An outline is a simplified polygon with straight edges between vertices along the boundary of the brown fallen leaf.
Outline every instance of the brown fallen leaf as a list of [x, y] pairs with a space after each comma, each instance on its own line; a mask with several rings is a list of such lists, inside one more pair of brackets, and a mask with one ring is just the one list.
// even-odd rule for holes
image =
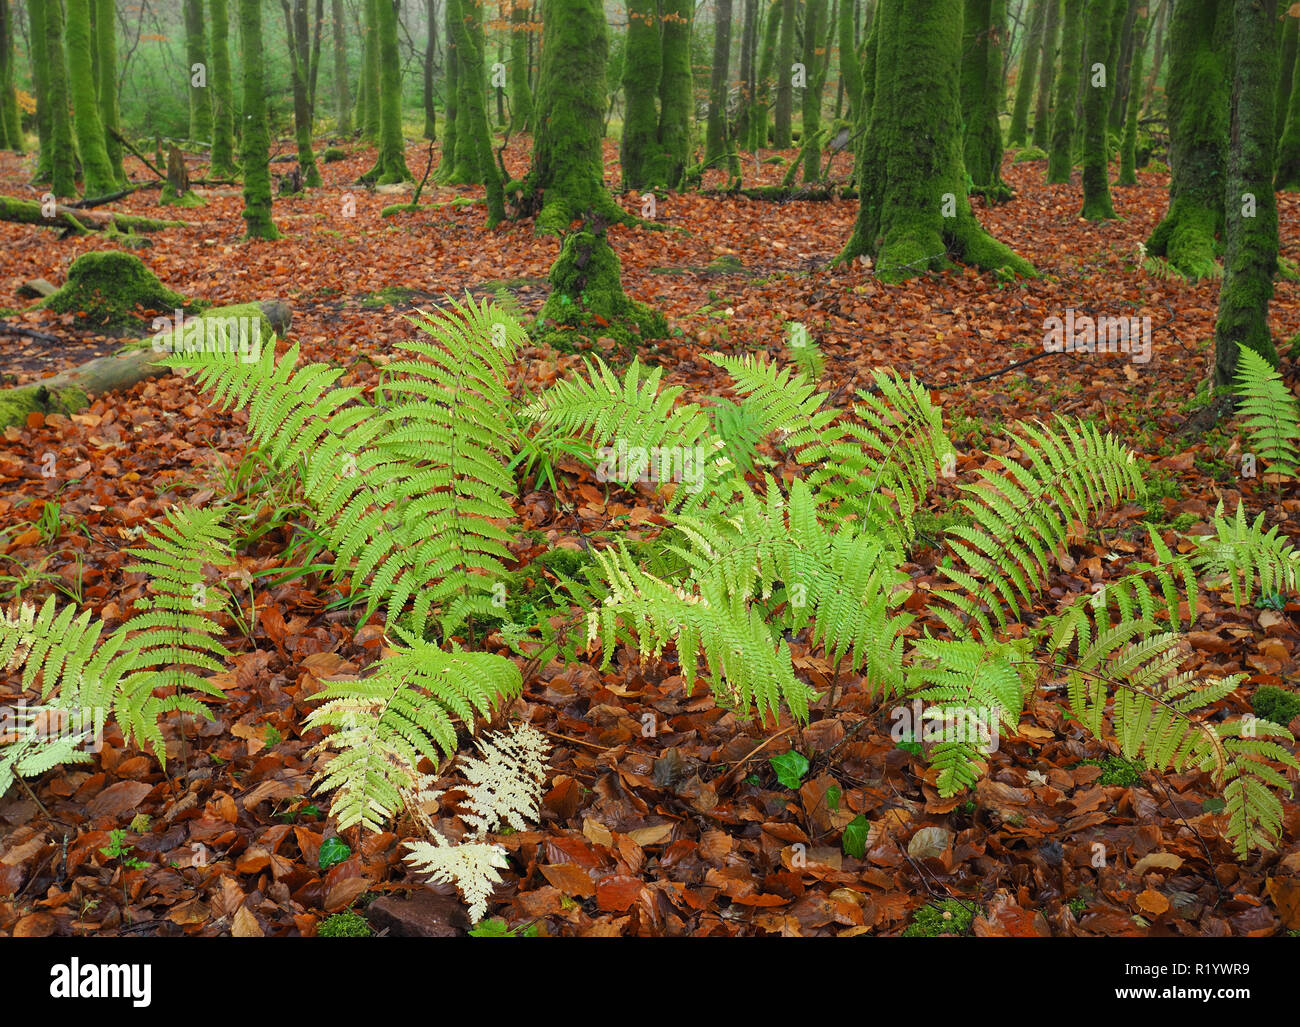
[[1155, 852], [1142, 857], [1133, 868], [1134, 875], [1139, 876], [1152, 869], [1178, 870], [1183, 863], [1182, 858], [1171, 853]]
[[1137, 904], [1144, 912], [1157, 916], [1161, 915], [1170, 909], [1170, 901], [1165, 895], [1152, 889], [1147, 889], [1140, 893], [1136, 900]]
[[247, 937], [264, 937], [264, 932], [256, 918], [246, 906], [241, 906], [233, 918], [231, 930], [232, 937], [240, 938]]

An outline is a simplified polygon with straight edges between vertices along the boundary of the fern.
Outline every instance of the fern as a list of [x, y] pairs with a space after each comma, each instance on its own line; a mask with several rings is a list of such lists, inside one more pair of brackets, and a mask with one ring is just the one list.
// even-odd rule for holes
[[322, 704], [307, 718], [307, 726], [335, 729], [312, 751], [333, 753], [315, 779], [317, 791], [336, 790], [331, 809], [341, 829], [356, 824], [375, 831], [402, 806], [403, 795], [416, 786], [419, 761], [453, 755], [457, 748], [456, 717], [467, 727], [498, 703], [519, 694], [522, 684], [521, 672], [510, 660], [493, 654], [466, 652], [453, 645], [449, 652], [394, 627], [407, 646], [394, 645], [392, 654], [381, 657], [370, 676], [333, 682], [313, 698]]
[[1260, 514], [1253, 523], [1246, 520], [1244, 506], [1239, 503], [1232, 520], [1223, 516], [1223, 503], [1220, 499], [1212, 524], [1215, 534], [1198, 538], [1190, 561], [1200, 574], [1214, 578], [1226, 578], [1231, 586], [1234, 602], [1239, 607], [1251, 602], [1257, 587], [1265, 596], [1295, 591], [1300, 574], [1300, 552], [1279, 534], [1277, 526], [1263, 530], [1264, 514]]
[[1243, 423], [1251, 448], [1257, 456], [1268, 462], [1270, 471], [1279, 475], [1296, 476], [1300, 471], [1300, 406], [1275, 369], [1256, 350], [1239, 343], [1239, 361], [1234, 389], [1238, 402], [1238, 413], [1244, 418]]
[[103, 624], [90, 621], [89, 610], [76, 617], [71, 606], [57, 613], [52, 596], [38, 612], [28, 605], [0, 622], [0, 665], [23, 668], [22, 689], [32, 688], [40, 675], [42, 701], [104, 719], [110, 710], [126, 739], [149, 749], [165, 764], [165, 746], [159, 721], [167, 712], [179, 710], [206, 716], [206, 708], [195, 696], [222, 694], [196, 671], [221, 671], [227, 652], [216, 640], [215, 623], [207, 616], [222, 605], [203, 585], [203, 564], [224, 562], [231, 546], [230, 532], [222, 522], [223, 512], [171, 509], [135, 553], [139, 561], [126, 569], [149, 574], [153, 595], [137, 602], [137, 612], [111, 636], [102, 639]]
[[[63, 764], [89, 762], [90, 757], [83, 747], [89, 738], [86, 725], [73, 721], [71, 732], [62, 728], [61, 721], [67, 712], [53, 707], [23, 707], [16, 710], [6, 707], [8, 715], [0, 721], [0, 798], [4, 795], [18, 777], [34, 777]], [[48, 729], [51, 724], [60, 724], [60, 730], [52, 732]]]
[[[1062, 551], [1073, 521], [1090, 524], [1097, 510], [1143, 493], [1143, 484], [1133, 454], [1089, 424], [1074, 425], [1058, 417], [1059, 432], [1021, 423], [1019, 433], [1009, 433], [1030, 465], [1027, 469], [1008, 457], [997, 457], [1004, 474], [980, 469], [980, 483], [960, 486], [974, 497], [962, 503], [975, 522], [973, 526], [949, 529], [952, 549], [972, 571], [941, 566], [940, 571], [970, 594], [946, 591], [942, 595], [959, 613], [979, 627], [983, 638], [992, 638], [996, 632], [982, 606], [987, 605], [999, 627], [1007, 626], [1009, 610], [1013, 616], [1042, 589], [1050, 570], [1050, 555]], [[938, 613], [959, 637], [969, 630], [964, 622], [941, 608]]]
[[[495, 732], [478, 743], [484, 758], [463, 757], [460, 764], [469, 784], [462, 805], [469, 808], [463, 819], [469, 828], [468, 840], [451, 845], [424, 815], [419, 818], [431, 841], [407, 841], [406, 863], [434, 881], [456, 885], [468, 905], [471, 922], [479, 922], [486, 913], [487, 902], [496, 886], [502, 881], [499, 871], [510, 865], [504, 848], [486, 841], [486, 836], [506, 823], [517, 830], [525, 830], [528, 821], [537, 818], [545, 780], [549, 746], [544, 737], [528, 724], [521, 724], [512, 732]], [[435, 801], [440, 793], [425, 789], [419, 794], [423, 801]]]

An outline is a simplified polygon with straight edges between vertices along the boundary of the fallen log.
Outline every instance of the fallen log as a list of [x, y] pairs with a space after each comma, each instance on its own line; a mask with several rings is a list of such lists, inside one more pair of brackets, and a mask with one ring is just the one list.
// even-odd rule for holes
[[126, 232], [154, 232], [176, 227], [189, 227], [185, 221], [159, 219], [118, 213], [93, 214], [61, 204], [56, 204], [52, 215], [48, 215], [40, 202], [9, 196], [0, 196], [0, 220], [18, 223], [68, 229], [82, 235], [95, 231], [106, 231], [114, 229]]
[[[278, 299], [210, 309], [178, 324], [168, 317], [155, 320], [158, 331], [113, 355], [96, 358], [36, 383], [0, 390], [0, 429], [25, 423], [30, 412], [71, 414], [89, 406], [91, 396], [128, 388], [142, 381], [166, 374], [169, 369], [156, 363], [173, 350], [184, 349], [194, 340], [212, 339], [219, 334], [214, 329], [232, 325], [232, 319], [246, 319], [253, 324], [259, 344], [269, 344], [272, 337], [285, 334], [293, 317], [289, 305]], [[232, 355], [232, 359], [243, 359], [243, 352]]]

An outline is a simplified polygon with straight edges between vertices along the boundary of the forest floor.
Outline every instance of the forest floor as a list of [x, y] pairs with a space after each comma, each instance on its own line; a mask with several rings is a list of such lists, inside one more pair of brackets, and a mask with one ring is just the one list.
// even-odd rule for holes
[[[606, 672], [589, 661], [539, 669], [515, 708], [555, 744], [547, 794], [537, 828], [500, 837], [514, 863], [488, 914], [550, 935], [900, 934], [923, 906], [952, 898], [929, 927], [986, 935], [1276, 935], [1300, 928], [1300, 806], [1290, 799], [1280, 851], [1235, 861], [1205, 775], [1127, 776], [1102, 744], [1086, 738], [1049, 693], [1030, 701], [1019, 729], [989, 755], [990, 772], [971, 795], [940, 799], [921, 758], [891, 739], [889, 710], [849, 681], [833, 709], [823, 697], [808, 727], [758, 725], [717, 707], [705, 685], [689, 695], [672, 658], [642, 666], [624, 650]], [[209, 722], [169, 720], [167, 771], [108, 732], [96, 762], [49, 773], [0, 799], [0, 934], [310, 935], [326, 914], [423, 889], [401, 861], [401, 832], [345, 836], [353, 855], [322, 871], [328, 801], [311, 795], [313, 733], [302, 726], [323, 679], [365, 668], [382, 644], [382, 620], [324, 608], [337, 593], [314, 577], [268, 586], [289, 539], [255, 461], [245, 458], [244, 416], [219, 413], [182, 378], [169, 375], [102, 398], [81, 414], [32, 418], [0, 439], [0, 601], [74, 600], [116, 627], [146, 583], [123, 569], [140, 527], [172, 505], [230, 501], [269, 531], [238, 557], [225, 645], [235, 654]], [[1189, 283], [1145, 268], [1140, 247], [1167, 206], [1167, 175], [1142, 171], [1140, 186], [1113, 189], [1118, 221], [1081, 222], [1079, 185], [1044, 186], [1043, 164], [1006, 164], [1015, 200], [976, 213], [992, 234], [1035, 263], [1042, 277], [1009, 283], [972, 271], [882, 286], [864, 265], [827, 269], [852, 227], [855, 201], [773, 203], [686, 193], [660, 199], [656, 219], [685, 231], [610, 230], [628, 292], [665, 312], [673, 337], [640, 354], [696, 400], [720, 395], [725, 380], [702, 352], [780, 351], [790, 322], [802, 322], [822, 345], [828, 388], [842, 405], [882, 365], [913, 375], [933, 388], [958, 451], [957, 474], [933, 496], [934, 521], [908, 569], [917, 591], [915, 630], [941, 630], [920, 594], [940, 582], [938, 528], [973, 472], [1007, 449], [1004, 425], [1063, 413], [1103, 424], [1149, 463], [1150, 499], [1112, 512], [1060, 560], [1049, 599], [1096, 589], [1129, 561], [1151, 556], [1143, 521], [1156, 521], [1167, 540], [1204, 531], [1218, 501], [1268, 513], [1287, 535], [1300, 536], [1300, 501], [1292, 485], [1239, 476], [1241, 439], [1229, 422], [1204, 435], [1186, 433], [1187, 416], [1210, 359], [1218, 282]], [[347, 367], [344, 384], [373, 385], [399, 342], [415, 332], [402, 315], [454, 295], [503, 295], [535, 314], [559, 243], [522, 222], [487, 232], [478, 190], [427, 187], [422, 202], [447, 205], [381, 219], [379, 210], [403, 199], [353, 185], [373, 154], [358, 146], [345, 161], [321, 165], [325, 187], [274, 203], [282, 241], [243, 243], [238, 188], [198, 189], [207, 205], [181, 212], [156, 206], [157, 190], [141, 190], [107, 209], [185, 219], [191, 227], [157, 232], [140, 255], [170, 289], [217, 304], [284, 298], [305, 357]], [[1191, 664], [1208, 675], [1250, 675], [1220, 708], [1244, 714], [1254, 686], [1298, 684], [1298, 609], [1233, 608], [1230, 595], [1202, 587]], [[520, 489], [516, 544], [518, 562], [614, 529], [652, 534], [659, 523], [650, 487], [607, 487], [577, 465], [563, 465], [560, 494]], [[0, 367], [22, 384], [111, 350], [117, 341], [76, 326], [70, 316], [26, 309], [6, 321], [58, 337], [58, 346], [0, 332]], [[16, 287], [39, 276], [58, 284], [75, 256], [113, 243], [0, 222], [0, 308], [27, 308]], [[1043, 354], [1044, 321], [1077, 314], [1151, 317], [1150, 362], [1119, 354]], [[581, 365], [581, 357], [534, 348], [522, 351], [514, 385], [534, 392]], [[1281, 343], [1300, 330], [1300, 285], [1280, 280], [1271, 317]], [[1300, 197], [1280, 196], [1283, 256], [1300, 265]], [[769, 760], [794, 747], [812, 760], [798, 790], [781, 785]], [[29, 160], [1, 154], [0, 193], [28, 196]], [[843, 854], [841, 832], [859, 814], [871, 824], [863, 859]], [[833, 668], [795, 643], [796, 664], [825, 695]], [[746, 184], [778, 181], [781, 168], [748, 162]], [[506, 158], [512, 173], [525, 169], [528, 140], [516, 138]], [[618, 181], [616, 145], [607, 145], [607, 181]], [[407, 164], [421, 174], [426, 148], [412, 144]], [[642, 737], [643, 714], [658, 721], [657, 736]], [[796, 473], [773, 456], [773, 475]]]

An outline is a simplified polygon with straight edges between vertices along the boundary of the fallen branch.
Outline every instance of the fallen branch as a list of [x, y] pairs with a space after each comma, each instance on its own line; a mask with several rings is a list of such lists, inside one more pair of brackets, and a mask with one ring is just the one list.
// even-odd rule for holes
[[[147, 339], [139, 339], [135, 346], [113, 355], [96, 358], [36, 383], [0, 390], [0, 428], [23, 424], [30, 413], [70, 413], [89, 407], [90, 396], [126, 389], [142, 381], [166, 374], [169, 369], [155, 362], [161, 358]], [[284, 301], [269, 300], [253, 303], [211, 309], [198, 316], [203, 319], [247, 317], [257, 310], [264, 317], [272, 333], [277, 336], [287, 331], [292, 319], [291, 309]], [[270, 344], [264, 332], [260, 342]]]
[[67, 205], [56, 204], [53, 215], [48, 216], [41, 203], [10, 196], [0, 196], [0, 221], [4, 221], [65, 229], [81, 235], [96, 231], [154, 232], [176, 227], [189, 227], [185, 221], [165, 220], [135, 215], [112, 213], [103, 216], [91, 214]]

